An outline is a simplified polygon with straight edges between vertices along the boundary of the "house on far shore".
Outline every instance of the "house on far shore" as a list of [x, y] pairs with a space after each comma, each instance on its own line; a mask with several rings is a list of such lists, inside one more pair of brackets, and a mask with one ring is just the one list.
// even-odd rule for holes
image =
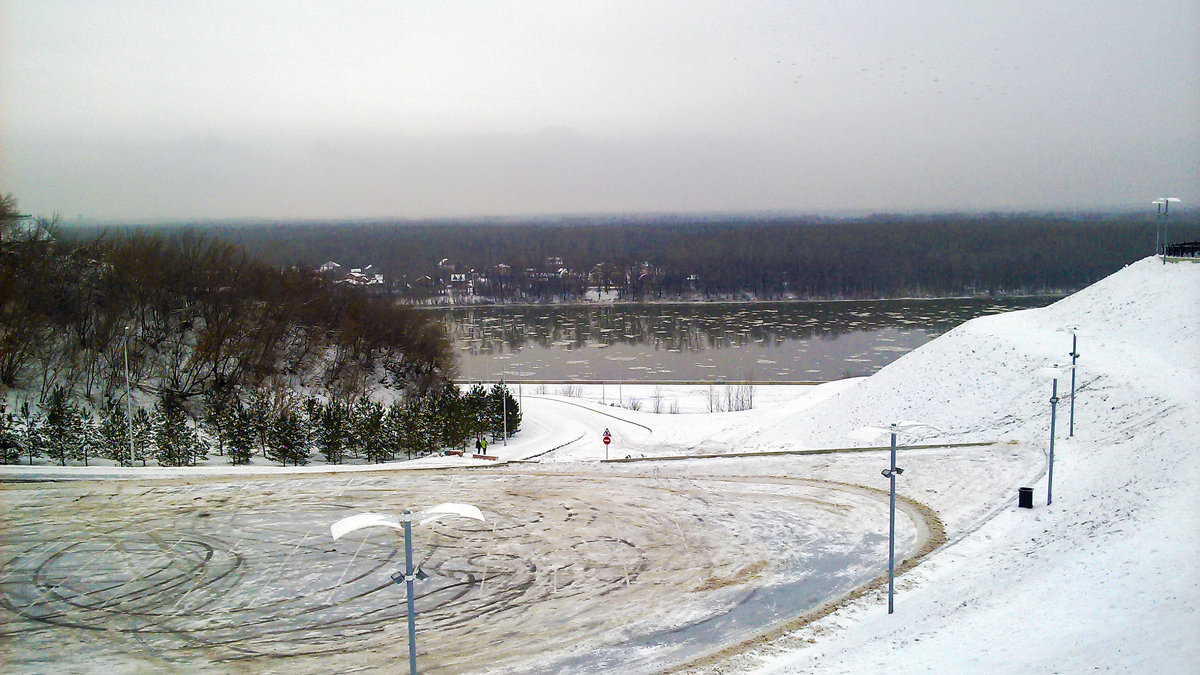
[[360, 268], [351, 268], [349, 272], [345, 272], [342, 265], [334, 261], [328, 261], [317, 268], [317, 272], [336, 283], [341, 283], [358, 286], [381, 287], [385, 284], [385, 279], [383, 274], [374, 271], [373, 264]]

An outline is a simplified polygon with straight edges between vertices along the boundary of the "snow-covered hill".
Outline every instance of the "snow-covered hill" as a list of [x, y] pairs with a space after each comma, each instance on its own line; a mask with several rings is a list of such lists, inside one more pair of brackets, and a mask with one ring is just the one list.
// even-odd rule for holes
[[1049, 362], [1069, 362], [1071, 335], [1057, 330], [1077, 326], [1080, 354], [1075, 436], [1067, 439], [1068, 381], [1061, 385], [1053, 505], [1046, 506], [1046, 477], [1038, 482], [1034, 510], [1017, 509], [1013, 503], [973, 531], [961, 533], [899, 582], [896, 614], [888, 616], [875, 596], [859, 600], [739, 664], [767, 672], [1200, 672], [1200, 587], [1195, 578], [1200, 562], [1200, 264], [1145, 259], [1050, 307], [973, 320], [806, 411], [804, 419], [780, 420], [774, 430], [757, 434], [808, 438], [816, 445], [835, 442], [854, 426], [912, 419], [934, 423], [953, 436], [1048, 444], [1050, 383], [1035, 372]]

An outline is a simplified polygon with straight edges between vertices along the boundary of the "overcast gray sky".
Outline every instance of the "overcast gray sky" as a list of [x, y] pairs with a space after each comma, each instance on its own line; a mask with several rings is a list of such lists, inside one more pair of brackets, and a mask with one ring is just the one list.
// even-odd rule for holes
[[14, 193], [26, 212], [111, 219], [344, 218], [669, 211], [798, 211], [1150, 208], [1149, 200], [1168, 192], [1194, 205], [1200, 196], [1200, 1], [1039, 1], [799, 2], [427, 2], [167, 2], [0, 0], [0, 191]]

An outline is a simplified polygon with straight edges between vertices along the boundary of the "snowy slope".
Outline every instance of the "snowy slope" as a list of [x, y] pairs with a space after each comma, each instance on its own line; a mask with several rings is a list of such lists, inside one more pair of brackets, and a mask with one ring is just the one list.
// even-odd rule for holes
[[1045, 478], [1038, 483], [1034, 511], [1009, 508], [929, 558], [899, 582], [896, 614], [888, 617], [876, 596], [868, 596], [739, 663], [742, 668], [774, 672], [1069, 672], [1200, 672], [1200, 588], [1195, 579], [1200, 543], [1200, 492], [1195, 483], [1200, 471], [1200, 263], [1166, 264], [1149, 258], [1047, 308], [978, 319], [964, 325], [810, 410], [814, 418], [787, 424], [823, 441], [833, 440], [855, 425], [916, 418], [966, 437], [993, 435], [1028, 442], [1048, 438], [1049, 386], [1033, 372], [1050, 360], [1064, 361], [1071, 335], [1055, 331], [1064, 326], [1079, 326], [1081, 362], [1075, 438], [1066, 439], [1066, 414], [1060, 416], [1052, 506], [1045, 506]]

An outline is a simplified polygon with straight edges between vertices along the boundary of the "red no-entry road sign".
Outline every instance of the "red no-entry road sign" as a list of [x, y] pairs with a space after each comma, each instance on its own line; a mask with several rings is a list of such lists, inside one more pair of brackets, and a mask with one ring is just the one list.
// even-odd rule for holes
[[610, 430], [606, 428], [603, 434], [603, 443], [608, 446], [611, 442], [611, 435]]

